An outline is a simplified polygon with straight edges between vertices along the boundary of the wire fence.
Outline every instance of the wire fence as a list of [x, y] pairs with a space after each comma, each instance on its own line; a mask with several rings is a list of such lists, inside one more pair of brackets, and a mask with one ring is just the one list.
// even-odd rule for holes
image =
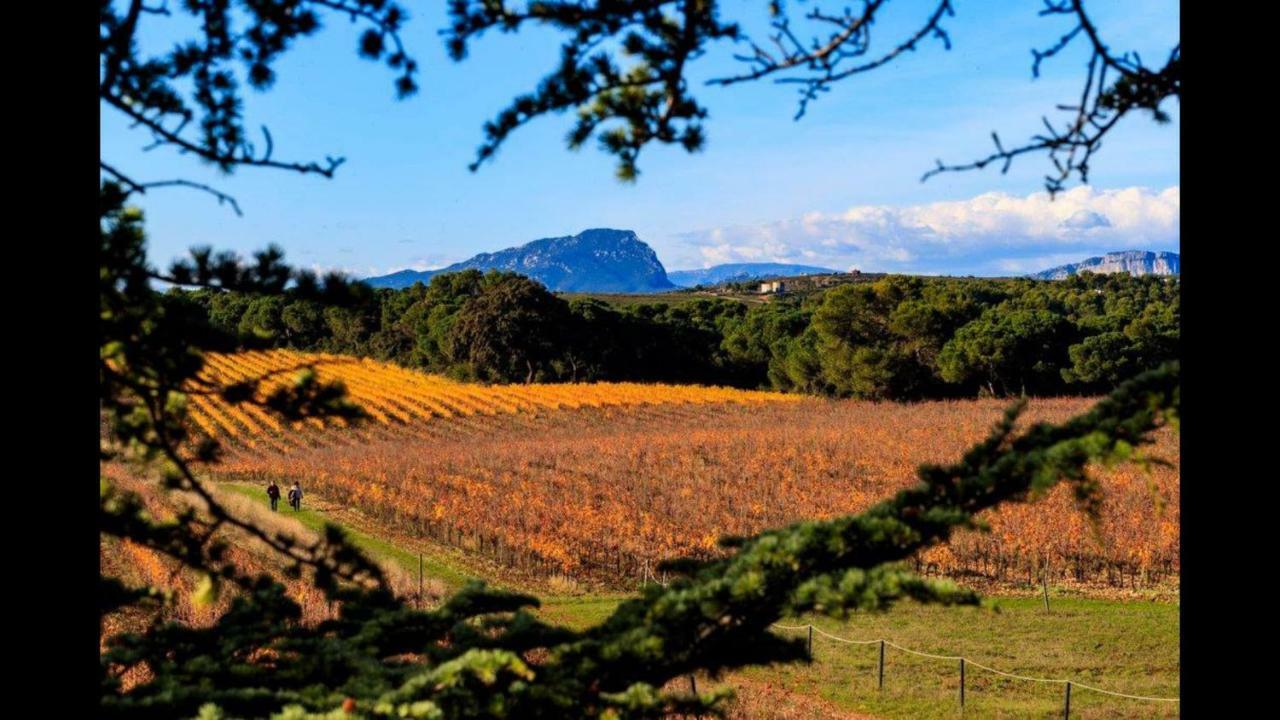
[[[808, 650], [812, 655], [812, 641], [814, 633], [836, 642], [852, 645], [879, 645], [878, 684], [883, 687], [885, 652], [887, 646], [910, 654], [931, 659], [959, 662], [960, 674], [959, 699], [963, 708], [965, 693], [965, 671], [969, 665], [1000, 676], [1016, 680], [1039, 683], [1064, 685], [1064, 718], [1069, 718], [1072, 689], [1082, 689], [1110, 696], [1141, 701], [1165, 703], [1180, 703], [1180, 697], [1156, 697], [1117, 692], [1067, 679], [1044, 678], [1021, 675], [1000, 670], [958, 655], [943, 655], [927, 653], [902, 646], [886, 639], [859, 640], [840, 637], [827, 632], [811, 624], [793, 626], [774, 623], [771, 627], [791, 631], [809, 631]], [[650, 581], [667, 586], [665, 574], [660, 578], [653, 573], [646, 562], [643, 568], [645, 582]]]
[[960, 672], [959, 701], [963, 708], [964, 702], [966, 668], [971, 666], [1011, 679], [1030, 682], [1064, 685], [1064, 718], [1069, 718], [1071, 693], [1073, 689], [1081, 689], [1111, 696], [1141, 701], [1165, 703], [1180, 703], [1179, 697], [1156, 697], [1117, 692], [1067, 679], [1048, 678], [1025, 676], [1000, 670], [974, 661], [964, 656], [927, 653], [902, 646], [886, 639], [858, 640], [836, 636], [810, 624], [793, 626], [775, 623], [772, 627], [789, 631], [808, 631], [808, 649], [811, 655], [814, 633], [836, 642], [853, 645], [878, 645], [880, 649], [878, 670], [879, 684], [883, 687], [885, 648], [890, 647], [920, 657], [959, 663]]

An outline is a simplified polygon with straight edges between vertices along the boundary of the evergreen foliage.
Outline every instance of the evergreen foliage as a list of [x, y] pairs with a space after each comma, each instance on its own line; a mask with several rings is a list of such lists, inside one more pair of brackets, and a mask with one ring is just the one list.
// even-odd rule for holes
[[196, 306], [206, 308], [209, 324], [235, 334], [246, 344], [371, 356], [455, 377], [495, 382], [631, 380], [705, 383], [865, 398], [905, 400], [976, 395], [1073, 394], [1107, 391], [1128, 377], [1178, 357], [1180, 284], [1177, 278], [1081, 275], [1062, 281], [990, 280], [889, 276], [874, 282], [844, 285], [798, 300], [780, 300], [753, 306], [723, 299], [617, 305], [590, 299], [566, 301], [519, 274], [470, 270], [439, 275], [405, 290], [373, 289], [353, 306], [325, 309], [314, 301], [203, 290], [186, 295]]

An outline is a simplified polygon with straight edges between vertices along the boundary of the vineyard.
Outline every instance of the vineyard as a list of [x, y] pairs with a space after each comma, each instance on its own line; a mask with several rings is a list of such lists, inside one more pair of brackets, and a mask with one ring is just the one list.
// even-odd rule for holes
[[729, 403], [754, 404], [797, 401], [792, 395], [698, 386], [622, 383], [479, 386], [412, 371], [386, 363], [343, 356], [277, 350], [228, 354], [209, 353], [200, 379], [215, 387], [259, 378], [259, 401], [277, 387], [293, 381], [297, 373], [310, 368], [321, 381], [340, 381], [350, 396], [374, 421], [344, 434], [324, 431], [345, 428], [351, 423], [341, 418], [313, 418], [286, 425], [253, 403], [234, 405], [194, 387], [190, 416], [203, 433], [235, 448], [283, 451], [315, 444], [332, 445], [395, 436], [398, 430], [421, 431], [423, 421], [449, 421], [452, 426], [471, 427], [486, 426], [485, 416], [536, 415], [552, 410], [650, 405]]
[[[905, 405], [805, 399], [796, 396], [706, 387], [627, 384], [484, 386], [464, 384], [366, 360], [278, 351], [209, 356], [206, 379], [222, 384], [265, 375], [263, 393], [308, 366], [323, 380], [341, 380], [370, 417], [368, 422], [314, 421], [288, 426], [253, 406], [231, 406], [210, 395], [193, 395], [192, 414], [202, 431], [226, 441], [232, 450], [219, 473], [230, 480], [299, 480], [307, 491], [354, 509], [389, 532], [477, 551], [516, 571], [629, 586], [651, 575], [658, 560], [680, 555], [713, 556], [720, 536], [748, 534], [803, 519], [826, 518], [858, 511], [911, 483], [918, 463], [950, 461], [985, 434], [1007, 404], [1004, 400], [944, 401]], [[1035, 581], [1043, 571], [1058, 580], [1126, 587], [1144, 586], [1177, 575], [1179, 539], [1179, 443], [1175, 433], [1163, 430], [1150, 453], [1172, 466], [1097, 468], [1106, 499], [1096, 524], [1075, 508], [1069, 487], [1060, 486], [1033, 503], [1004, 507], [987, 518], [991, 533], [967, 532], [917, 558], [922, 571], [1014, 581]], [[1086, 409], [1091, 399], [1032, 400], [1027, 420], [1060, 420]]]

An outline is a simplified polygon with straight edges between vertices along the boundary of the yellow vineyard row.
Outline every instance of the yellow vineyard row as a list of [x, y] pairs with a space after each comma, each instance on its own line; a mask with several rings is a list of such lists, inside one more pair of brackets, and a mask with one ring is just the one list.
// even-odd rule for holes
[[252, 403], [230, 404], [208, 389], [239, 382], [258, 381], [258, 400], [284, 384], [292, 383], [300, 372], [310, 368], [321, 382], [341, 381], [352, 399], [380, 426], [401, 426], [439, 419], [524, 413], [566, 408], [596, 408], [650, 405], [789, 402], [799, 399], [793, 395], [707, 386], [625, 383], [484, 385], [465, 383], [365, 358], [279, 350], [232, 353], [209, 353], [198, 385], [192, 387], [190, 413], [196, 425], [208, 435], [258, 449], [286, 450], [291, 436], [299, 432], [349, 425], [344, 419], [312, 419], [290, 425]]

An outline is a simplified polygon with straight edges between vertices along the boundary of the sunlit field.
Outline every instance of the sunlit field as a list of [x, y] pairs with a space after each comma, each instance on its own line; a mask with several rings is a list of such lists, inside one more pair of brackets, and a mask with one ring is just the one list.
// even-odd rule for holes
[[[367, 360], [277, 351], [210, 356], [208, 379], [224, 383], [267, 375], [264, 391], [308, 366], [323, 380], [341, 380], [370, 418], [359, 422], [317, 420], [288, 426], [249, 405], [237, 409], [210, 396], [194, 396], [193, 413], [204, 432], [222, 439], [232, 449], [218, 477], [261, 484], [299, 480], [308, 492], [350, 508], [389, 533], [458, 547], [530, 576], [560, 575], [626, 589], [655, 576], [657, 561], [679, 555], [714, 555], [720, 536], [749, 534], [784, 523], [854, 513], [912, 483], [919, 463], [950, 461], [985, 434], [1009, 402], [998, 400], [936, 401], [908, 405], [819, 399], [733, 389], [635, 384], [471, 385]], [[1095, 469], [1106, 497], [1096, 524], [1074, 505], [1071, 487], [1062, 484], [1034, 502], [1003, 507], [986, 517], [991, 532], [968, 531], [917, 558], [919, 570], [979, 581], [1140, 588], [1177, 579], [1179, 532], [1179, 442], [1167, 429], [1146, 453], [1170, 464]], [[1087, 409], [1092, 398], [1032, 399], [1024, 421], [1060, 420]]]

